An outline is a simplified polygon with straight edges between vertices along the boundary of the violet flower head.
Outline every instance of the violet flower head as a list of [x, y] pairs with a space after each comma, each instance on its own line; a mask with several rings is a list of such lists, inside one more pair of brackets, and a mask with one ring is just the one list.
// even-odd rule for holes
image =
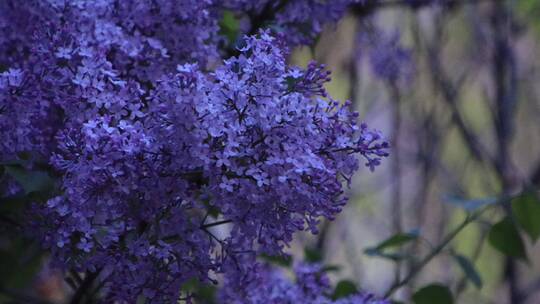
[[[47, 202], [33, 204], [31, 230], [51, 252], [54, 265], [79, 271], [98, 272], [104, 281], [106, 302], [134, 302], [141, 295], [155, 303], [170, 303], [178, 299], [182, 284], [193, 279], [208, 283], [216, 282], [216, 276], [244, 277], [257, 267], [256, 257], [261, 254], [281, 255], [292, 240], [294, 233], [305, 230], [315, 233], [321, 216], [332, 220], [348, 200], [343, 195], [347, 182], [359, 168], [358, 154], [365, 158], [371, 170], [387, 155], [388, 145], [379, 133], [357, 123], [358, 115], [350, 110], [350, 104], [331, 100], [323, 89], [330, 76], [323, 66], [311, 62], [306, 69], [289, 66], [286, 61], [289, 52], [285, 43], [306, 41], [320, 31], [323, 22], [336, 19], [348, 2], [299, 1], [286, 6], [276, 17], [290, 35], [273, 36], [269, 30], [245, 37], [238, 56], [218, 61], [220, 6], [214, 1], [174, 0], [138, 1], [30, 1], [23, 6], [12, 0], [0, 2], [0, 136], [0, 161], [14, 160], [22, 153], [31, 153], [58, 177]], [[298, 274], [311, 298], [319, 298], [316, 286], [324, 286], [325, 282], [312, 280], [311, 271], [299, 267]], [[306, 33], [293, 30], [305, 21], [318, 23], [314, 30]], [[220, 235], [215, 231], [219, 225], [228, 225]]]
[[241, 303], [245, 304], [272, 303], [278, 304], [295, 303], [338, 304], [389, 304], [390, 302], [386, 300], [382, 300], [369, 293], [359, 292], [346, 297], [334, 300], [330, 297], [331, 291], [329, 279], [322, 266], [318, 264], [309, 264], [301, 263], [294, 266], [294, 278], [288, 277], [282, 269], [263, 264], [258, 264], [255, 273], [257, 275], [250, 276], [249, 280], [243, 281], [240, 284], [236, 283], [226, 284], [220, 295], [225, 299], [227, 303]]
[[[269, 27], [278, 32], [285, 33], [284, 38], [290, 45], [304, 45], [312, 43], [315, 39], [323, 30], [325, 25], [334, 23], [340, 19], [346, 12], [347, 8], [351, 5], [357, 3], [361, 3], [365, 0], [334, 0], [332, 1], [314, 0], [281, 1], [261, 0], [225, 0], [224, 6], [238, 12], [248, 12], [255, 13], [255, 18], [251, 21], [252, 25], [262, 20], [270, 22]], [[274, 20], [264, 20], [269, 16], [274, 16]]]
[[360, 49], [367, 49], [367, 52], [360, 53], [367, 53], [372, 73], [379, 79], [396, 84], [400, 82], [409, 80], [413, 76], [414, 66], [411, 50], [403, 46], [400, 41], [401, 37], [399, 31], [389, 32], [375, 30], [371, 33], [361, 33], [359, 41], [360, 45]]
[[[64, 117], [57, 124], [49, 152], [42, 150], [60, 176], [59, 193], [44, 205], [35, 207], [36, 233], [51, 250], [56, 263], [84, 271], [101, 270], [106, 280], [107, 300], [131, 302], [141, 294], [157, 303], [177, 298], [181, 285], [194, 277], [203, 282], [214, 282], [215, 273], [244, 277], [256, 264], [255, 257], [260, 254], [281, 255], [297, 231], [308, 230], [315, 234], [320, 217], [333, 219], [346, 202], [344, 185], [359, 167], [357, 156], [362, 154], [371, 170], [387, 155], [388, 145], [379, 133], [356, 121], [358, 114], [350, 110], [350, 103], [343, 104], [327, 98], [323, 86], [329, 79], [324, 67], [311, 62], [306, 69], [288, 66], [286, 62], [287, 48], [266, 30], [247, 37], [238, 57], [230, 58], [212, 72], [205, 72], [198, 64], [181, 64], [172, 72], [165, 72], [148, 87], [147, 81], [117, 72], [105, 57], [97, 61], [79, 60], [72, 81], [64, 84], [72, 88], [61, 93], [72, 103], [59, 102], [50, 105], [51, 109], [61, 109]], [[296, 274], [302, 278], [303, 297], [319, 298], [317, 288], [327, 283], [311, 280], [311, 270], [299, 267]], [[215, 222], [229, 226], [226, 237], [215, 236]], [[45, 115], [40, 118], [47, 122], [55, 117]], [[14, 99], [15, 91], [3, 91]], [[218, 210], [219, 216], [210, 216], [211, 210]], [[37, 103], [23, 104], [30, 108]]]

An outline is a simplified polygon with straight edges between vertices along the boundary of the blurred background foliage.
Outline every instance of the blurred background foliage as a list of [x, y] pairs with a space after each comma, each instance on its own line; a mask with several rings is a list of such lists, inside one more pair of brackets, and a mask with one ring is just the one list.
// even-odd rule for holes
[[[444, 299], [423, 302], [417, 294], [444, 293], [432, 285], [426, 290], [419, 288], [431, 284], [441, 284], [451, 290], [454, 303], [540, 303], [540, 248], [536, 244], [536, 226], [540, 224], [539, 202], [535, 190], [540, 186], [540, 124], [539, 80], [540, 0], [520, 0], [516, 1], [454, 1], [452, 5], [424, 6], [414, 9], [398, 5], [388, 5], [365, 14], [351, 13], [335, 27], [329, 28], [315, 47], [296, 50], [290, 61], [302, 65], [312, 58], [328, 64], [334, 79], [328, 86], [331, 95], [340, 99], [351, 99], [364, 120], [380, 129], [393, 140], [393, 153], [377, 173], [362, 172], [352, 188], [352, 201], [336, 221], [327, 224], [322, 248], [325, 261], [343, 266], [335, 279], [348, 278], [369, 290], [376, 290], [383, 294], [395, 283], [415, 269], [415, 265], [460, 225], [470, 212], [483, 204], [490, 204], [497, 198], [514, 197], [526, 189], [533, 189], [526, 198], [504, 199], [500, 208], [488, 210], [464, 229], [416, 275], [394, 294], [394, 300], [419, 303], [446, 303]], [[399, 46], [410, 52], [414, 71], [395, 85], [379, 77], [370, 65], [372, 44], [362, 42], [358, 35], [374, 28], [387, 33], [399, 33]], [[400, 235], [391, 254], [377, 252], [373, 246], [396, 233]], [[315, 246], [321, 239], [306, 236], [298, 246]]]
[[[292, 64], [304, 66], [312, 59], [327, 64], [333, 78], [326, 88], [338, 100], [351, 100], [363, 119], [384, 132], [392, 142], [392, 154], [374, 174], [365, 169], [358, 175], [350, 190], [350, 203], [335, 221], [322, 222], [320, 235], [299, 234], [292, 247], [290, 258], [262, 257], [278, 265], [289, 268], [293, 259], [324, 263], [335, 284], [334, 299], [364, 288], [391, 297], [397, 303], [540, 303], [540, 248], [536, 242], [540, 234], [540, 203], [537, 190], [540, 186], [540, 73], [540, 0], [462, 0], [458, 1], [416, 1], [397, 1], [361, 10], [353, 10], [336, 25], [329, 26], [314, 46], [295, 49], [289, 59]], [[3, 221], [0, 244], [0, 303], [44, 303], [63, 302], [70, 297], [69, 286], [81, 284], [82, 279], [78, 273], [70, 273], [68, 277], [45, 266], [46, 255], [36, 243], [12, 232], [8, 225], [17, 225], [17, 217], [26, 203], [48, 196], [50, 177], [43, 171], [25, 172], [19, 164], [2, 164], [2, 176], [11, 176], [21, 183], [26, 192], [25, 197], [3, 197], [0, 206], [0, 215]], [[399, 64], [408, 68], [399, 72], [399, 77], [383, 77], [373, 65], [374, 58], [391, 70], [396, 50], [403, 51]], [[225, 14], [221, 25], [223, 33], [232, 41], [237, 39], [238, 24], [233, 15]], [[192, 281], [185, 290], [198, 290], [200, 303], [212, 303], [215, 290]]]

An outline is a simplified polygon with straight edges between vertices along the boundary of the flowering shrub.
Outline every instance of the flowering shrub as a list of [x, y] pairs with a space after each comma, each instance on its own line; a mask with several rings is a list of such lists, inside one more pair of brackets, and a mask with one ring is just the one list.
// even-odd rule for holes
[[[253, 11], [262, 16], [279, 7], [270, 1], [112, 1], [56, 1], [34, 0], [21, 5], [16, 1], [0, 2], [0, 127], [2, 138], [0, 160], [6, 164], [15, 162], [19, 170], [34, 172], [45, 169], [54, 178], [45, 203], [35, 198], [28, 218], [30, 230], [51, 251], [54, 265], [61, 268], [97, 274], [104, 283], [104, 300], [133, 303], [141, 296], [154, 303], [171, 303], [179, 299], [182, 285], [193, 279], [203, 282], [225, 281], [223, 293], [232, 303], [258, 302], [277, 296], [275, 303], [306, 302], [331, 303], [324, 293], [329, 281], [311, 265], [296, 268], [297, 283], [292, 283], [256, 261], [259, 254], [281, 256], [296, 232], [307, 229], [316, 234], [319, 218], [333, 219], [346, 202], [343, 186], [359, 167], [358, 155], [372, 171], [388, 153], [388, 144], [379, 133], [357, 122], [358, 114], [350, 110], [350, 104], [332, 100], [323, 89], [330, 76], [323, 66], [312, 62], [304, 69], [287, 65], [288, 45], [311, 42], [324, 22], [336, 20], [346, 8], [346, 2], [297, 1], [284, 5], [269, 19], [276, 27], [275, 32], [263, 29], [243, 38], [236, 48], [237, 55], [222, 61], [224, 40], [218, 24], [225, 8], [240, 15]], [[334, 303], [379, 303], [361, 293]], [[11, 195], [25, 190], [16, 177], [5, 182]], [[254, 286], [247, 294], [235, 287], [248, 282]]]

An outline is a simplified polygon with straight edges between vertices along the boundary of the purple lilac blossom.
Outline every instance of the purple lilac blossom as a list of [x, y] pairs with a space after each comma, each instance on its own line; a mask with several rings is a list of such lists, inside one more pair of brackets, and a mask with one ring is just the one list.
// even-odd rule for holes
[[[133, 302], [141, 295], [156, 304], [178, 300], [181, 284], [194, 278], [204, 282], [215, 282], [218, 274], [243, 277], [257, 267], [256, 256], [262, 253], [278, 256], [291, 241], [294, 233], [302, 229], [316, 233], [319, 217], [333, 218], [345, 204], [344, 185], [359, 168], [358, 154], [363, 157], [366, 166], [373, 170], [388, 153], [388, 144], [380, 133], [356, 122], [359, 113], [350, 111], [350, 103], [341, 103], [328, 98], [323, 86], [330, 76], [323, 66], [312, 63], [305, 69], [286, 65], [288, 39], [273, 37], [267, 30], [246, 38], [238, 56], [218, 63], [218, 14], [214, 1], [116, 1], [112, 0], [90, 1], [29, 1], [23, 6], [8, 0], [0, 2], [0, 86], [0, 133], [2, 137], [0, 160], [13, 160], [22, 152], [30, 152], [45, 160], [58, 178], [54, 196], [44, 204], [33, 204], [32, 230], [51, 251], [54, 265], [79, 271], [99, 272], [105, 283], [106, 301]], [[211, 224], [220, 222], [227, 226], [228, 236], [217, 238]], [[209, 214], [218, 209], [219, 216]]]
[[[46, 156], [52, 152], [53, 135], [62, 127], [80, 128], [82, 123], [92, 119], [98, 112], [114, 108], [117, 112], [122, 108], [132, 113], [141, 103], [133, 103], [152, 87], [153, 82], [166, 73], [172, 72], [178, 62], [195, 61], [202, 65], [218, 55], [213, 40], [217, 40], [217, 20], [208, 1], [121, 1], [107, 0], [93, 1], [31, 0], [22, 5], [17, 1], [7, 0], [0, 3], [0, 68], [8, 67], [0, 76], [0, 111], [3, 115], [1, 120], [2, 154], [32, 150]], [[57, 123], [67, 117], [64, 127]]]
[[329, 280], [320, 264], [299, 264], [294, 267], [294, 278], [290, 278], [280, 269], [259, 263], [258, 267], [249, 280], [229, 282], [221, 291], [220, 295], [227, 303], [240, 304], [260, 304], [269, 303], [278, 304], [301, 303], [326, 304], [389, 304], [389, 301], [378, 299], [372, 294], [360, 292], [337, 300], [332, 300], [330, 296], [332, 293]]
[[270, 0], [225, 0], [223, 6], [241, 12], [253, 12], [259, 17], [252, 22], [259, 22], [261, 18], [270, 16], [275, 18], [269, 21], [269, 25], [278, 32], [285, 32], [285, 39], [291, 44], [309, 44], [313, 42], [317, 35], [321, 33], [325, 24], [331, 24], [339, 20], [345, 13], [348, 6], [357, 3], [363, 3], [363, 0], [298, 0], [292, 1], [282, 0], [278, 1]]
[[371, 32], [364, 32], [360, 33], [359, 41], [360, 55], [367, 54], [372, 73], [379, 79], [396, 84], [400, 82], [409, 80], [413, 76], [414, 65], [411, 50], [403, 46], [400, 41], [401, 37], [399, 31], [387, 32], [375, 29]]

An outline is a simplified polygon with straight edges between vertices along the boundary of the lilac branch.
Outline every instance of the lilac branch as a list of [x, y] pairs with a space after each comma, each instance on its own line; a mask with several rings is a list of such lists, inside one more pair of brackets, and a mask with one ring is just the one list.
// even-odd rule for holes
[[233, 221], [231, 220], [223, 220], [219, 221], [206, 224], [203, 224], [199, 227], [202, 229], [206, 229], [212, 227], [221, 225], [230, 223]]

